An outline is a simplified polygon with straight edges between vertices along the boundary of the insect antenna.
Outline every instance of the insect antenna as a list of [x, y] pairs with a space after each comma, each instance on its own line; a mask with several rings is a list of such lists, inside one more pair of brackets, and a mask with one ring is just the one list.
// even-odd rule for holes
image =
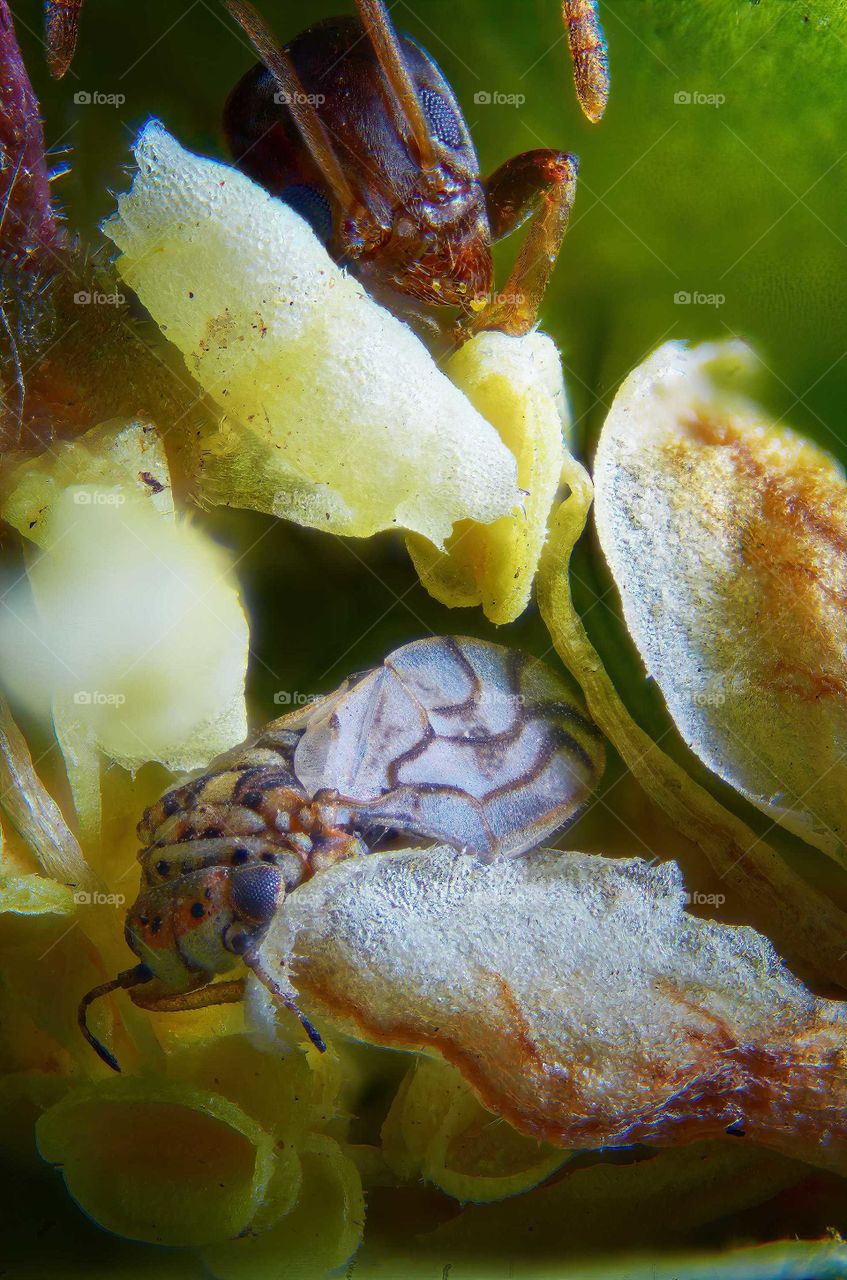
[[290, 987], [283, 987], [262, 965], [256, 953], [250, 953], [244, 955], [244, 961], [277, 1003], [281, 1005], [297, 1018], [312, 1044], [322, 1053], [326, 1052], [326, 1044], [318, 1031], [298, 1005]]
[[58, 79], [62, 78], [69, 68], [74, 55], [78, 39], [80, 12], [82, 8], [83, 0], [48, 0], [45, 16], [45, 41], [47, 48], [48, 67], [52, 76]]
[[318, 164], [338, 203], [348, 213], [363, 202], [351, 186], [341, 166], [327, 131], [313, 103], [305, 91], [296, 69], [286, 51], [282, 48], [261, 16], [249, 0], [223, 0], [224, 5], [249, 38], [259, 57], [275, 79], [280, 92], [281, 99], [287, 107], [314, 159]]
[[116, 1057], [93, 1035], [87, 1023], [87, 1013], [90, 1006], [94, 1001], [119, 989], [127, 989], [150, 981], [154, 975], [145, 964], [140, 964], [117, 975], [114, 979], [93, 988], [81, 999], [78, 1011], [78, 1023], [81, 1033], [90, 1045], [105, 1063], [116, 1072], [122, 1071]]
[[397, 34], [383, 0], [356, 0], [361, 20], [377, 56], [380, 66], [390, 85], [399, 107], [402, 120], [410, 127], [419, 155], [421, 166], [425, 169], [434, 168], [437, 162], [430, 126], [424, 114], [418, 93], [405, 62]]

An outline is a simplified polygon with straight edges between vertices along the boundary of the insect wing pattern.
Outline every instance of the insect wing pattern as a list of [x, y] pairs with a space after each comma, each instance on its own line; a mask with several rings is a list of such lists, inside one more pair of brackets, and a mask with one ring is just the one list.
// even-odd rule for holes
[[[601, 736], [568, 686], [538, 660], [484, 641], [459, 638], [433, 638], [409, 644], [390, 655], [383, 666], [361, 677], [313, 708], [294, 753], [294, 769], [306, 792], [346, 812], [338, 820], [358, 826], [385, 825], [407, 833], [439, 839], [487, 858], [518, 854], [534, 846], [577, 815], [603, 770], [604, 754]], [[298, 728], [307, 718], [297, 713]]]

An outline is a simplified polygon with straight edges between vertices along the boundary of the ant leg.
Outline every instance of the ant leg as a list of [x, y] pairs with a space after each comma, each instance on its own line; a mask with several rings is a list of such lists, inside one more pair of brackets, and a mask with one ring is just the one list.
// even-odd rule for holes
[[531, 218], [533, 222], [503, 291], [467, 326], [472, 332], [493, 328], [514, 335], [523, 335], [533, 327], [566, 231], [575, 196], [578, 162], [576, 156], [550, 150], [536, 150], [519, 155], [508, 161], [489, 178], [486, 184], [488, 210], [493, 240], [500, 240]]
[[390, 85], [400, 110], [401, 120], [409, 127], [418, 150], [421, 165], [425, 170], [434, 167], [436, 159], [430, 127], [425, 117], [418, 93], [405, 62], [398, 37], [391, 20], [384, 0], [356, 0], [360, 18], [378, 59], [380, 66]]
[[609, 97], [609, 74], [607, 45], [597, 12], [597, 0], [563, 0], [563, 16], [567, 31], [578, 100], [585, 115], [593, 123], [598, 122], [604, 113]]

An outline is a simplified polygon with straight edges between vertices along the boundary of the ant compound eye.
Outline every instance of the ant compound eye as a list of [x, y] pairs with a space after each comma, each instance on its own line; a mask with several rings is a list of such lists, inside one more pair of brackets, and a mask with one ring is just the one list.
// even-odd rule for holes
[[425, 86], [419, 89], [420, 102], [434, 137], [445, 146], [455, 149], [461, 148], [465, 140], [459, 121], [453, 108], [443, 97], [433, 90]]
[[246, 866], [238, 870], [232, 875], [230, 893], [230, 902], [233, 912], [237, 917], [260, 924], [268, 923], [274, 915], [282, 886], [282, 876], [276, 867], [263, 863]]
[[326, 244], [332, 233], [332, 215], [329, 203], [325, 196], [315, 188], [304, 184], [295, 184], [285, 188], [280, 196], [290, 208], [308, 222], [317, 237]]

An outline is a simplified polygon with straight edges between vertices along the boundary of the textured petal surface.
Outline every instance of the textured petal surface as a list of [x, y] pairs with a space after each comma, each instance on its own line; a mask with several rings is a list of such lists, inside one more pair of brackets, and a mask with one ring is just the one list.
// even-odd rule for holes
[[847, 487], [842, 470], [826, 453], [775, 423], [731, 382], [754, 363], [752, 354], [737, 342], [687, 348], [673, 342], [659, 349], [623, 384], [604, 426], [595, 465], [596, 522], [603, 549], [621, 593], [626, 623], [686, 742], [709, 767], [777, 821], [847, 864], [847, 810]]
[[742, 1126], [752, 1140], [825, 1164], [847, 1166], [847, 1092], [844, 1082], [846, 1024], [840, 1004], [815, 999], [782, 965], [769, 942], [749, 928], [724, 926], [688, 915], [681, 875], [676, 867], [546, 850], [487, 865], [445, 847], [352, 859], [317, 876], [290, 896], [261, 949], [260, 965], [270, 974], [290, 979], [311, 1007], [354, 1034], [389, 1045], [440, 1052], [470, 1080], [484, 1104], [523, 1131], [564, 1146], [591, 1147], [639, 1142], [670, 1144], [723, 1133], [729, 1125]]
[[230, 167], [189, 154], [155, 121], [147, 126], [135, 146], [139, 174], [105, 229], [122, 253], [117, 266], [168, 337], [180, 349], [191, 372], [228, 418], [221, 433], [208, 441], [198, 486], [204, 500], [253, 507], [338, 533], [365, 536], [389, 527], [416, 530], [440, 546], [458, 519], [493, 520], [518, 506], [515, 460], [496, 432], [441, 372], [411, 330], [369, 299], [359, 284], [335, 265], [303, 219]]

